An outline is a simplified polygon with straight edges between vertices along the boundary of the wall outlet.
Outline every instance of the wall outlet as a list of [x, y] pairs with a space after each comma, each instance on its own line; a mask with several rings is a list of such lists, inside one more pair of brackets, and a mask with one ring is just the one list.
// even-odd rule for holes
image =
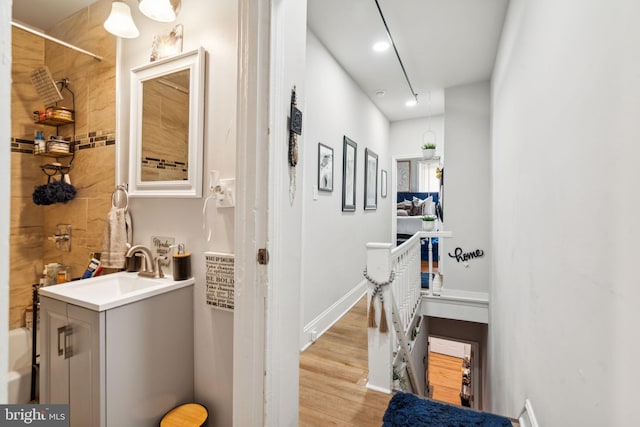
[[309, 332], [311, 342], [315, 342], [316, 341], [318, 337], [317, 336], [317, 332], [314, 328], [314, 330], [311, 330], [310, 333]]

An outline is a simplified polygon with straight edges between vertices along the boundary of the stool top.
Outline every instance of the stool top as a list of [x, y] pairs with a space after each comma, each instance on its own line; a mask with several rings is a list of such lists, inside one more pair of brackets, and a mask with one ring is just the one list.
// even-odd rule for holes
[[208, 418], [208, 411], [203, 405], [195, 403], [188, 403], [177, 407], [168, 412], [162, 419], [160, 423], [160, 427], [186, 427], [190, 426], [197, 427], [201, 426]]

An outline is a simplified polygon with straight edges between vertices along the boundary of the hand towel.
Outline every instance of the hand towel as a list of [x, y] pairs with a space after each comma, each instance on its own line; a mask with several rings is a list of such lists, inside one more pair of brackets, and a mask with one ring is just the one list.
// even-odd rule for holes
[[123, 208], [112, 207], [107, 216], [107, 221], [103, 237], [103, 245], [102, 254], [100, 260], [103, 267], [108, 268], [115, 268], [120, 269], [125, 267], [125, 254], [127, 250], [126, 244], [127, 242], [127, 211]]

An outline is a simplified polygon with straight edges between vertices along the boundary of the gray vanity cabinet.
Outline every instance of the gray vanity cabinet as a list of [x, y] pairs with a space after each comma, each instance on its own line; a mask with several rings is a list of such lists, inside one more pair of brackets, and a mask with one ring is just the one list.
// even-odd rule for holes
[[104, 342], [105, 312], [98, 312], [46, 297], [41, 297], [41, 330], [40, 403], [69, 404], [73, 410], [70, 416], [71, 426], [105, 426], [104, 420], [100, 410], [104, 405], [105, 398], [104, 393], [99, 386], [104, 379], [100, 375], [104, 373], [104, 356], [101, 352], [100, 342]]
[[194, 388], [193, 369], [193, 286], [189, 286], [102, 311], [96, 311], [52, 298], [41, 296], [41, 340], [40, 403], [69, 403], [70, 427], [98, 427], [157, 426], [162, 416], [176, 405], [193, 401]]

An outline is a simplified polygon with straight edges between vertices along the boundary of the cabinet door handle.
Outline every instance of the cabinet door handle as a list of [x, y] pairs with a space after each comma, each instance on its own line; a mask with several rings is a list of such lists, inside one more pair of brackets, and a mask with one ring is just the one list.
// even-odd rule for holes
[[69, 342], [69, 338], [72, 334], [74, 329], [70, 326], [68, 324], [65, 328], [64, 333], [64, 354], [65, 352], [64, 358], [67, 359], [73, 356], [73, 350]]
[[[61, 334], [65, 333], [66, 327], [67, 326], [63, 326], [58, 328], [57, 344], [58, 352], [58, 356], [62, 356], [64, 354], [64, 350], [61, 346]], [[66, 340], [66, 335], [65, 337], [65, 342]]]
[[[58, 352], [58, 356], [64, 355], [64, 358], [67, 359], [73, 356], [73, 350], [69, 342], [69, 337], [72, 335], [73, 331], [72, 327], [68, 325], [57, 328], [59, 329], [57, 330], [58, 334], [57, 340]], [[64, 347], [61, 346], [61, 335], [64, 335]]]

